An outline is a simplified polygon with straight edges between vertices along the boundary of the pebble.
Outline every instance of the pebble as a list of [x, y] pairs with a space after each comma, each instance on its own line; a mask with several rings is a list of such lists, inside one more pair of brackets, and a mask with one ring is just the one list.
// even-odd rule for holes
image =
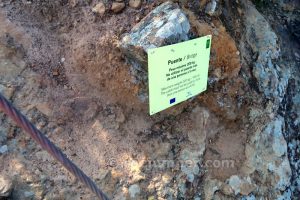
[[142, 5], [142, 1], [140, 0], [130, 0], [129, 2], [129, 6], [135, 9], [139, 9], [141, 6]]
[[111, 9], [114, 13], [118, 13], [122, 11], [125, 7], [125, 3], [123, 2], [113, 2]]
[[129, 188], [129, 193], [131, 198], [136, 198], [134, 197], [140, 193], [140, 189], [139, 185], [135, 184], [133, 186], [132, 184]]
[[31, 191], [25, 191], [24, 194], [25, 198], [33, 198], [35, 195], [35, 193]]
[[72, 8], [75, 8], [73, 7], [77, 6], [78, 2], [77, 0], [70, 0], [69, 3]]
[[215, 0], [213, 0], [207, 4], [205, 12], [209, 15], [212, 16], [214, 15], [216, 11], [217, 3]]
[[5, 177], [4, 176], [0, 174], [0, 195], [0, 199], [2, 199], [1, 197], [8, 197], [10, 194], [13, 188], [13, 186], [12, 182], [9, 178]]
[[101, 3], [96, 4], [96, 6], [92, 8], [92, 12], [98, 14], [102, 16], [102, 14], [103, 16], [106, 10], [105, 6], [103, 2], [99, 2]]
[[8, 149], [7, 145], [4, 145], [0, 147], [0, 154], [3, 154], [7, 152], [8, 150]]
[[111, 53], [109, 53], [108, 56], [109, 61], [112, 61], [114, 57], [115, 56]]
[[46, 102], [42, 103], [40, 103], [36, 105], [36, 107], [40, 112], [49, 117], [50, 115], [51, 117], [52, 111], [51, 106]]
[[58, 76], [59, 75], [59, 71], [56, 69], [54, 69], [52, 73], [53, 76]]
[[217, 30], [213, 30], [213, 34], [217, 36], [219, 35], [218, 31]]

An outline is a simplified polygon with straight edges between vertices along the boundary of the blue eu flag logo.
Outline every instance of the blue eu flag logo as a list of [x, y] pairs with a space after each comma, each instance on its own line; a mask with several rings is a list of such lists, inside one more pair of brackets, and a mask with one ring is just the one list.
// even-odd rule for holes
[[170, 100], [170, 104], [171, 104], [175, 103], [176, 99], [177, 98], [173, 98], [171, 99]]

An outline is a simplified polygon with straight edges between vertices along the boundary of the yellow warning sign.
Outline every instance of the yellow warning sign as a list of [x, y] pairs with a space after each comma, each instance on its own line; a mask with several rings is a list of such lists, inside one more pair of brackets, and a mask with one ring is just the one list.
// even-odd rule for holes
[[206, 90], [207, 86], [209, 58], [210, 56], [211, 35], [206, 36], [184, 42], [148, 50], [148, 70], [149, 92], [149, 108], [150, 116], [154, 114], [188, 99]]

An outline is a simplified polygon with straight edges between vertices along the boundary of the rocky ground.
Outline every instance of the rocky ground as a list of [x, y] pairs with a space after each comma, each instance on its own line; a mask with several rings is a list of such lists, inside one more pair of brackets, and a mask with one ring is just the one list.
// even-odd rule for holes
[[[183, 103], [153, 116], [149, 116], [144, 75], [132, 60], [139, 60], [137, 56], [129, 57], [123, 38], [133, 33], [132, 28], [144, 22], [144, 17], [165, 1], [139, 1], [61, 0], [27, 1], [1, 0], [0, 5], [0, 92], [11, 101], [72, 160], [84, 171], [113, 199], [195, 199], [299, 199], [300, 193], [300, 90], [300, 25], [299, 0], [279, 1], [205, 1], [175, 1], [190, 27], [188, 32], [180, 39], [185, 40], [212, 33], [212, 47], [207, 91]], [[94, 195], [75, 179], [9, 119], [0, 112], [0, 199], [97, 199]]]

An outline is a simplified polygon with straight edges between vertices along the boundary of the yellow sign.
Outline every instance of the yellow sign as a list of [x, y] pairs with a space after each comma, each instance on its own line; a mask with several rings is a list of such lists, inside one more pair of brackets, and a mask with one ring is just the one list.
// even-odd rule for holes
[[210, 56], [211, 35], [210, 35], [184, 42], [162, 47], [150, 49], [148, 51], [148, 70], [149, 92], [149, 107], [150, 116], [154, 114], [188, 99], [206, 90], [207, 86], [209, 58]]

